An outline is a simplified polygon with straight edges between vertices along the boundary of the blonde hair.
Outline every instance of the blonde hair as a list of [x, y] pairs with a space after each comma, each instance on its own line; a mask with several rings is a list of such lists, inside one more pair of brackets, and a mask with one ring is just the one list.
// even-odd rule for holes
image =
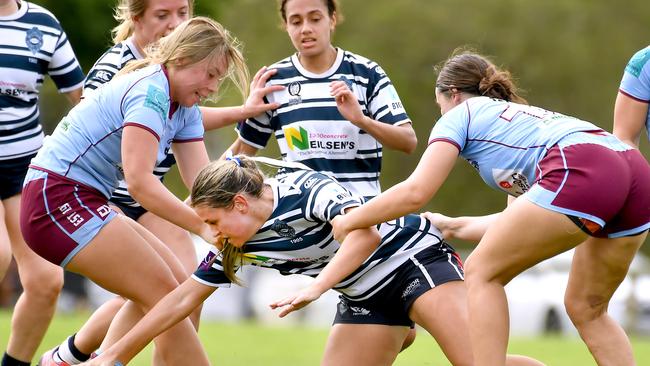
[[[197, 176], [192, 186], [190, 203], [191, 207], [225, 208], [232, 208], [234, 204], [234, 197], [238, 194], [246, 194], [252, 197], [260, 198], [263, 192], [265, 176], [252, 159], [242, 155], [238, 155], [227, 160], [214, 161], [207, 165]], [[235, 273], [237, 266], [243, 264], [242, 248], [238, 248], [231, 245], [228, 240], [224, 240], [220, 256], [225, 275], [235, 284], [241, 284]]]
[[[134, 25], [133, 18], [143, 16], [147, 8], [149, 1], [156, 1], [154, 0], [119, 0], [115, 9], [114, 18], [120, 23], [112, 29], [113, 41], [115, 45], [125, 40], [133, 34], [134, 30]], [[188, 15], [191, 19], [193, 12], [193, 0], [187, 0], [188, 6]]]
[[167, 65], [176, 63], [180, 60], [187, 60], [186, 66], [193, 65], [206, 59], [210, 60], [225, 59], [228, 69], [225, 76], [233, 82], [243, 96], [248, 95], [249, 75], [241, 49], [241, 45], [222, 25], [207, 17], [195, 17], [180, 24], [173, 32], [148, 46], [146, 51], [147, 57], [141, 60], [135, 60], [128, 63], [117, 75], [121, 75], [153, 64]]

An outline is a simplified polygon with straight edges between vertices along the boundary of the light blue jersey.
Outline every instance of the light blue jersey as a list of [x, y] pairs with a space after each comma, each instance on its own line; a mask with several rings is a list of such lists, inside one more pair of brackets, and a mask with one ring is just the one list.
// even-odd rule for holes
[[477, 170], [484, 181], [490, 186], [514, 196], [518, 196], [526, 192], [535, 180], [537, 163], [546, 154], [547, 150], [569, 134], [579, 131], [602, 131], [599, 127], [585, 121], [539, 108], [486, 97], [474, 97], [453, 108], [442, 116], [433, 128], [429, 140], [429, 144], [436, 141], [446, 141], [456, 146], [460, 152], [460, 156], [469, 162]]
[[[333, 237], [330, 221], [346, 208], [362, 205], [362, 199], [353, 197], [350, 192], [328, 176], [312, 171], [299, 170], [285, 175], [281, 178], [267, 180], [274, 193], [274, 211], [256, 234], [243, 246], [244, 264], [273, 268], [285, 275], [300, 274], [316, 277], [336, 253], [340, 245]], [[442, 235], [429, 221], [417, 215], [410, 215], [379, 225], [381, 244], [362, 265], [333, 288], [352, 300], [365, 300], [392, 282], [399, 267], [417, 253], [431, 246], [440, 246], [440, 250], [447, 251], [442, 246]], [[217, 287], [230, 285], [230, 281], [226, 278], [218, 256], [218, 251], [215, 247], [204, 260], [192, 277], [200, 283]]]
[[280, 104], [279, 108], [249, 119], [237, 127], [240, 139], [258, 149], [264, 148], [271, 136], [275, 134], [283, 159], [287, 161], [298, 161], [316, 170], [334, 177], [345, 187], [358, 196], [373, 197], [381, 192], [379, 181], [382, 157], [382, 146], [374, 137], [345, 119], [338, 110], [335, 99], [330, 95], [330, 82], [342, 80], [346, 82], [356, 97], [363, 114], [380, 122], [395, 125], [411, 122], [390, 79], [378, 64], [363, 57], [337, 48], [337, 57], [330, 69], [320, 74], [311, 73], [300, 64], [297, 54], [269, 66], [277, 71], [266, 85], [283, 85], [286, 89], [268, 94], [266, 100]]
[[46, 9], [27, 1], [21, 1], [19, 10], [14, 14], [0, 17], [0, 160], [15, 159], [32, 155], [41, 147], [44, 136], [40, 121], [39, 106], [39, 92], [43, 84], [45, 75], [49, 75], [56, 85], [59, 91], [65, 93], [81, 88], [84, 76], [66, 35], [57, 19]]
[[[86, 98], [63, 118], [52, 135], [45, 139], [43, 147], [32, 161], [32, 165], [43, 168], [95, 188], [108, 198], [117, 186], [118, 180], [123, 178], [121, 151], [121, 143], [123, 128], [128, 125], [138, 126], [152, 133], [159, 141], [157, 156], [157, 164], [165, 158], [172, 142], [199, 141], [203, 139], [203, 129], [200, 111], [197, 106], [187, 108], [170, 103], [169, 84], [164, 68], [159, 65], [152, 65], [115, 79]], [[25, 181], [37, 178], [40, 173], [31, 169]]]
[[[650, 45], [632, 56], [626, 67], [620, 86], [619, 91], [624, 94], [642, 103], [650, 104]], [[650, 140], [650, 109], [649, 107], [645, 125]]]

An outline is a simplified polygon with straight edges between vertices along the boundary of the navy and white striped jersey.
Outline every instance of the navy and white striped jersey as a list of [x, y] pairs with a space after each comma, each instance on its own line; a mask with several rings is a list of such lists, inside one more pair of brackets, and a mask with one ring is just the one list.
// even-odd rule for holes
[[384, 123], [398, 125], [410, 122], [396, 91], [389, 78], [378, 64], [363, 57], [338, 48], [336, 61], [330, 69], [320, 75], [312, 73], [303, 68], [295, 54], [269, 67], [279, 70], [267, 83], [271, 85], [283, 85], [286, 89], [266, 95], [266, 100], [280, 104], [279, 108], [250, 119], [238, 125], [237, 130], [242, 141], [258, 149], [263, 149], [272, 134], [276, 137], [283, 159], [289, 161], [300, 161], [311, 168], [334, 177], [357, 196], [372, 197], [380, 193], [379, 177], [381, 168], [382, 146], [376, 139], [347, 120], [339, 113], [335, 100], [330, 94], [329, 86], [332, 81], [344, 80], [357, 97], [362, 111], [366, 116]]
[[[95, 63], [89, 72], [84, 83], [84, 97], [88, 96], [102, 85], [108, 82], [129, 62], [133, 60], [139, 60], [143, 58], [135, 45], [132, 36], [126, 40], [115, 45], [106, 51]], [[140, 204], [130, 195], [126, 181], [120, 180], [117, 187], [113, 193], [111, 201], [124, 205], [132, 207], [140, 207]], [[153, 173], [162, 181], [164, 176], [168, 172], [175, 163], [175, 159], [171, 149], [166, 158], [155, 167]]]
[[84, 75], [66, 35], [57, 19], [48, 10], [26, 1], [21, 1], [18, 13], [0, 17], [0, 160], [14, 159], [34, 154], [41, 147], [44, 136], [39, 119], [38, 96], [46, 74], [50, 75], [60, 92], [65, 93], [81, 87]]
[[[363, 200], [352, 196], [350, 192], [328, 176], [314, 171], [297, 170], [282, 177], [266, 180], [274, 192], [274, 211], [256, 234], [243, 246], [244, 264], [273, 268], [285, 275], [298, 274], [316, 277], [341, 246], [333, 237], [330, 221], [348, 207], [359, 206]], [[397, 268], [420, 251], [431, 246], [439, 246], [444, 252], [441, 233], [427, 220], [417, 215], [409, 215], [377, 226], [382, 237], [380, 245], [362, 265], [333, 288], [352, 300], [364, 300], [394, 281]], [[230, 282], [224, 274], [217, 248], [212, 248], [192, 277], [199, 282], [214, 287], [230, 287]]]
[[96, 89], [109, 81], [129, 62], [133, 60], [138, 60], [143, 58], [134, 43], [132, 37], [115, 45], [106, 51], [95, 63], [88, 73], [84, 82], [84, 88], [83, 92], [85, 96]]

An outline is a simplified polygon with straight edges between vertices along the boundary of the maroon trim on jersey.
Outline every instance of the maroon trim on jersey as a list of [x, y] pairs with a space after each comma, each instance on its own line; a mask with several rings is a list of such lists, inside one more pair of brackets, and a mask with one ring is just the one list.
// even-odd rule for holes
[[155, 137], [158, 142], [160, 142], [160, 137], [154, 130], [149, 127], [144, 125], [137, 122], [127, 122], [125, 123], [124, 123], [123, 127], [131, 126], [138, 127], [147, 131], [151, 133]]
[[462, 151], [462, 150], [459, 144], [453, 140], [446, 138], [432, 138], [428, 143], [428, 145], [430, 145], [435, 142], [442, 141], [442, 142], [446, 142], [455, 146], [459, 151], [459, 152]]
[[200, 138], [184, 139], [175, 139], [171, 142], [178, 143], [182, 143], [197, 142], [202, 141], [205, 139], [202, 137], [198, 137]]

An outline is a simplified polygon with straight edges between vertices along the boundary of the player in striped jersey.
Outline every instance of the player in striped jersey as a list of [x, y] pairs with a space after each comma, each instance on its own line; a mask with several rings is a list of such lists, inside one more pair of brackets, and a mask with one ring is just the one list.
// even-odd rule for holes
[[278, 71], [269, 81], [269, 85], [281, 85], [286, 88], [266, 96], [268, 101], [281, 104], [277, 110], [261, 114], [238, 125], [237, 130], [239, 137], [231, 147], [233, 154], [253, 155], [260, 149], [264, 148], [272, 134], [276, 139], [284, 160], [301, 162], [313, 169], [329, 174], [354, 193], [366, 197], [372, 197], [380, 193], [379, 177], [381, 168], [383, 146], [409, 153], [415, 150], [417, 140], [411, 122], [393, 85], [383, 69], [376, 63], [362, 56], [334, 47], [331, 42], [331, 37], [340, 16], [337, 12], [337, 3], [332, 0], [286, 0], [281, 2], [280, 11], [285, 28], [297, 53], [269, 67]]
[[518, 274], [543, 260], [576, 247], [564, 301], [567, 313], [599, 365], [635, 365], [630, 343], [623, 330], [607, 313], [608, 301], [625, 277], [632, 260], [647, 236], [650, 225], [650, 165], [639, 151], [589, 122], [528, 105], [518, 94], [509, 72], [501, 70], [483, 56], [470, 52], [462, 52], [452, 56], [440, 66], [435, 92], [442, 116], [432, 129], [429, 145], [416, 169], [407, 180], [388, 190], [334, 224], [335, 238], [342, 239], [347, 231], [388, 220], [424, 206], [436, 193], [452, 169], [459, 155], [476, 168], [485, 183], [509, 196], [509, 205], [499, 214], [489, 216], [472, 229], [481, 240], [466, 264], [471, 334], [475, 359], [486, 365], [504, 365], [508, 339], [508, 309], [503, 287]]
[[16, 261], [23, 290], [13, 311], [9, 341], [0, 365], [22, 365], [29, 364], [44, 335], [55, 310], [57, 298], [63, 283], [63, 274], [61, 269], [47, 262], [29, 250], [20, 233], [19, 222], [19, 206], [23, 181], [30, 161], [42, 144], [44, 136], [39, 113], [39, 94], [45, 75], [49, 75], [58, 89], [75, 105], [80, 99], [83, 73], [65, 33], [57, 19], [47, 10], [28, 1], [0, 0], [0, 214], [0, 279], [4, 277], [13, 254]]
[[[307, 305], [330, 288], [341, 293], [341, 298], [322, 361], [322, 365], [390, 365], [396, 357], [409, 330], [414, 321], [429, 330], [453, 365], [471, 365], [472, 361], [467, 332], [465, 293], [462, 265], [454, 249], [442, 239], [440, 232], [426, 219], [417, 215], [410, 215], [370, 228], [356, 230], [341, 244], [332, 237], [331, 222], [344, 219], [344, 212], [359, 206], [363, 201], [327, 175], [308, 169], [296, 169], [294, 165], [279, 178], [266, 179], [251, 158], [241, 155], [212, 163], [197, 176], [191, 194], [192, 205], [199, 216], [212, 227], [214, 235], [219, 238], [217, 245], [205, 258], [192, 277], [158, 303], [127, 335], [88, 364], [98, 365], [116, 361], [126, 363], [159, 333], [186, 317], [188, 313], [217, 289], [238, 282], [234, 272], [245, 264], [274, 269], [285, 275], [300, 274], [316, 278], [311, 286], [296, 296], [271, 304], [271, 308], [281, 308], [280, 317]], [[512, 364], [539, 365], [530, 359], [514, 356]], [[275, 161], [275, 165], [287, 167], [286, 163]]]
[[629, 61], [624, 72], [616, 100], [614, 112], [614, 134], [622, 140], [627, 143], [638, 148], [640, 137], [644, 128], [644, 126], [650, 140], [650, 45], [635, 53]]

